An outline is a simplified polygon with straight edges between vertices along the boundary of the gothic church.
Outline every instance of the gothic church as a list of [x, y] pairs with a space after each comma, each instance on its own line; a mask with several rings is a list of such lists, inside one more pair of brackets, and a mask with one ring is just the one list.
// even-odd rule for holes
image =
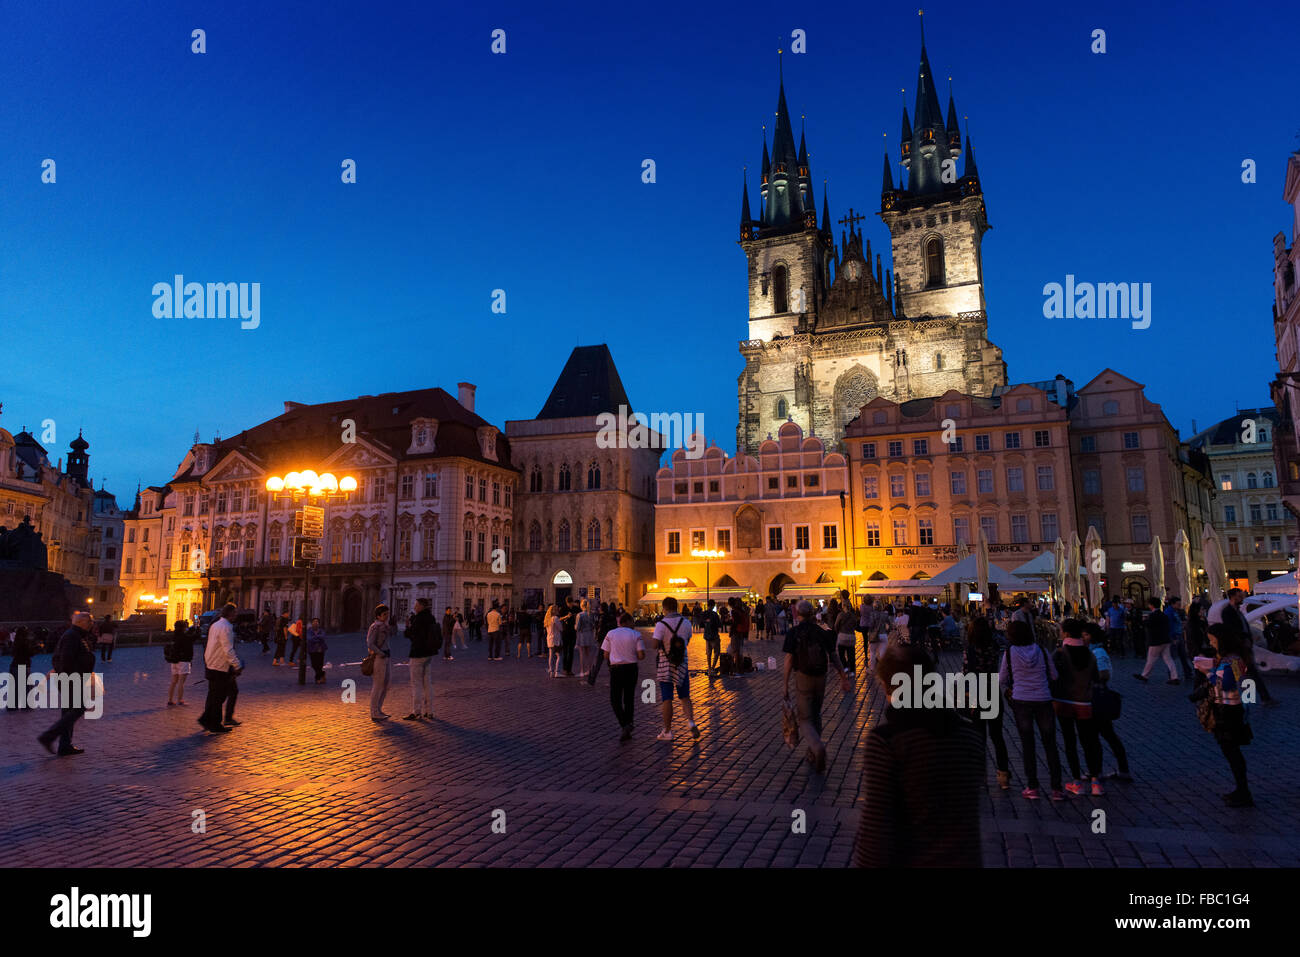
[[781, 78], [771, 153], [764, 133], [759, 211], [753, 219], [747, 184], [743, 188], [739, 243], [748, 258], [749, 337], [739, 345], [746, 364], [738, 379], [739, 412], [737, 450], [751, 455], [788, 420], [837, 449], [847, 423], [876, 395], [897, 401], [939, 395], [950, 389], [985, 397], [1007, 382], [1001, 351], [988, 340], [981, 258], [982, 236], [989, 227], [969, 132], [964, 149], [951, 92], [945, 121], [922, 37], [914, 120], [903, 109], [900, 176], [896, 187], [886, 153], [879, 214], [891, 233], [891, 269], [885, 269], [857, 224], [865, 218], [852, 212], [840, 219], [840, 244], [835, 244], [826, 191], [818, 217], [804, 133], [796, 150]]

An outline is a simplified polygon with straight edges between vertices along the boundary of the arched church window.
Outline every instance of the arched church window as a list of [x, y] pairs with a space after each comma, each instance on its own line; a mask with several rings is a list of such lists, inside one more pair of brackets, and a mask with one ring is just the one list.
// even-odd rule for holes
[[943, 353], [935, 353], [935, 369], [941, 372], [944, 368]]
[[942, 240], [936, 236], [932, 236], [925, 242], [926, 279], [928, 288], [943, 286], [945, 282], [944, 271], [944, 254]]
[[788, 404], [785, 398], [779, 398], [777, 405], [777, 418], [785, 420], [788, 416]]
[[773, 280], [773, 309], [775, 313], [784, 313], [789, 311], [789, 293], [788, 270], [784, 265], [778, 265], [773, 268], [772, 274]]

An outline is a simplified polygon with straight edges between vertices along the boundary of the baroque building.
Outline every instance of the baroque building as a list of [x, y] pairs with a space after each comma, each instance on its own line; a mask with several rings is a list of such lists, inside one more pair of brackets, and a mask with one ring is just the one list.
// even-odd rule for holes
[[1290, 246], [1283, 231], [1273, 237], [1274, 285], [1273, 322], [1278, 372], [1271, 384], [1271, 396], [1278, 414], [1278, 426], [1274, 435], [1273, 452], [1285, 507], [1294, 519], [1300, 516], [1300, 283], [1297, 278], [1300, 268], [1300, 167], [1300, 150], [1288, 156], [1282, 197], [1292, 208], [1292, 233]]
[[982, 268], [982, 237], [989, 227], [973, 147], [967, 134], [964, 147], [952, 93], [944, 118], [922, 37], [914, 119], [903, 109], [899, 183], [895, 187], [889, 155], [885, 156], [879, 215], [890, 231], [892, 269], [886, 269], [857, 224], [865, 218], [848, 209], [837, 246], [825, 187], [818, 215], [805, 135], [795, 144], [782, 78], [779, 87], [771, 153], [764, 135], [758, 215], [752, 216], [747, 182], [743, 185], [739, 243], [748, 260], [749, 335], [739, 348], [746, 364], [738, 379], [737, 450], [751, 455], [788, 420], [839, 449], [846, 424], [877, 395], [898, 402], [955, 391], [986, 397], [1007, 382], [1001, 351], [988, 340]]
[[653, 483], [661, 454], [660, 448], [611, 447], [602, 437], [602, 417], [630, 417], [632, 408], [607, 345], [575, 347], [541, 410], [534, 419], [508, 421], [505, 427], [521, 482], [515, 502], [515, 526], [518, 530], [512, 573], [518, 605], [533, 610], [566, 597], [619, 602], [630, 608], [654, 579], [653, 524]]

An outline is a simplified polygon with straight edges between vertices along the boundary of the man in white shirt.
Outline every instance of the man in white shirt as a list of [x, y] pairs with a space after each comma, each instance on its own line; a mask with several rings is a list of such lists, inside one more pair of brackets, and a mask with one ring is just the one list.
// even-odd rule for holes
[[499, 610], [498, 604], [495, 600], [486, 616], [489, 645], [489, 660], [503, 660], [503, 637], [501, 629], [502, 623], [502, 617]]
[[656, 678], [660, 689], [663, 730], [656, 738], [661, 741], [673, 740], [672, 723], [673, 708], [672, 699], [674, 690], [679, 698], [693, 738], [699, 739], [700, 731], [693, 717], [693, 708], [689, 696], [689, 670], [686, 655], [686, 647], [692, 633], [692, 626], [689, 620], [679, 614], [676, 597], [668, 596], [663, 600], [664, 616], [655, 626], [652, 636], [652, 643], [657, 652]]
[[[237, 690], [236, 678], [242, 671], [242, 663], [235, 653], [235, 634], [233, 620], [238, 609], [234, 603], [228, 603], [222, 608], [221, 617], [209, 627], [204, 653], [204, 659], [208, 688], [204, 711], [197, 721], [209, 733], [226, 733], [232, 729], [227, 725], [234, 725], [233, 711]], [[225, 726], [222, 722], [222, 704], [228, 700]]]
[[622, 730], [620, 742], [630, 739], [633, 731], [633, 711], [634, 697], [639, 675], [638, 662], [645, 659], [645, 645], [640, 633], [633, 628], [633, 617], [624, 612], [619, 619], [619, 627], [610, 630], [606, 635], [601, 647], [605, 657], [610, 664], [610, 697], [613, 708]]

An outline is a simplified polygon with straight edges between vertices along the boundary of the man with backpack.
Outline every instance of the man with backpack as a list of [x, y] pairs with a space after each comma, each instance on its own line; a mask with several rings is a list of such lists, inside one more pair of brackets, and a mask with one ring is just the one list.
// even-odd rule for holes
[[693, 738], [698, 739], [701, 733], [693, 717], [693, 709], [689, 694], [689, 671], [687, 659], [687, 644], [692, 632], [690, 621], [678, 613], [678, 605], [675, 596], [666, 596], [663, 601], [664, 616], [654, 627], [652, 642], [657, 654], [656, 678], [660, 689], [663, 730], [656, 738], [661, 741], [673, 740], [672, 724], [673, 712], [672, 698], [675, 690]]
[[707, 610], [700, 614], [700, 623], [706, 650], [706, 671], [709, 676], [716, 676], [721, 660], [721, 619], [715, 608], [715, 600], [709, 599], [707, 603]]
[[853, 685], [836, 654], [835, 639], [830, 630], [821, 627], [813, 619], [813, 605], [805, 599], [795, 605], [796, 625], [787, 632], [783, 648], [785, 654], [784, 673], [785, 700], [790, 700], [790, 677], [794, 672], [796, 704], [800, 733], [810, 746], [806, 757], [818, 773], [823, 773], [826, 765], [826, 749], [821, 737], [822, 724], [821, 713], [824, 698], [827, 671], [833, 666], [840, 676], [842, 692], [851, 693]]

